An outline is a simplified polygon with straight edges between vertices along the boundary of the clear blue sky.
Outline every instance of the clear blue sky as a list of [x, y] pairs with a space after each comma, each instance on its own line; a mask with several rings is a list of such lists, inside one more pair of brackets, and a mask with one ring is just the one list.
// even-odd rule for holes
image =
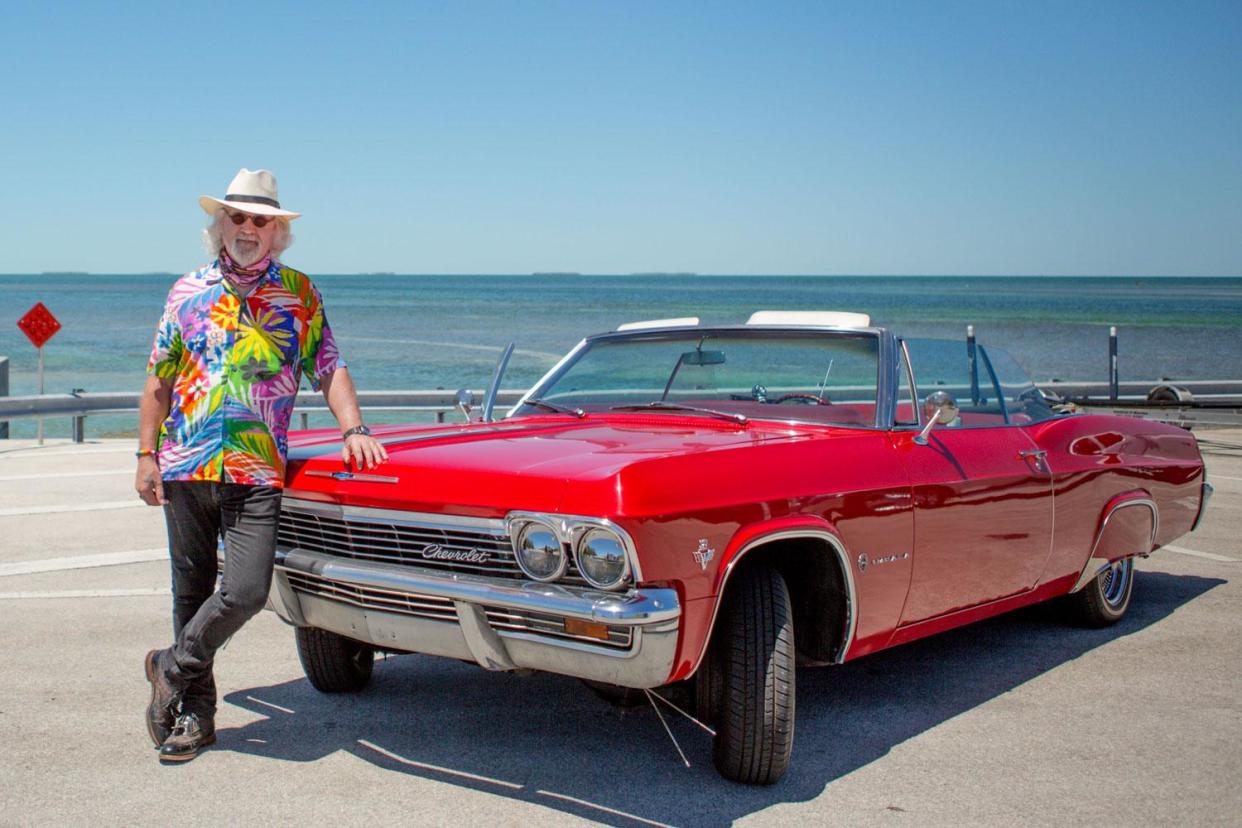
[[1242, 275], [1242, 2], [843, 3], [509, 2], [379, 3], [6, 3], [0, 6], [0, 272], [79, 270], [98, 272], [184, 271], [201, 262], [199, 194], [221, 194], [239, 166], [271, 168], [279, 177], [283, 202], [305, 213], [286, 261], [312, 273], [378, 271], [429, 273], [624, 272]]

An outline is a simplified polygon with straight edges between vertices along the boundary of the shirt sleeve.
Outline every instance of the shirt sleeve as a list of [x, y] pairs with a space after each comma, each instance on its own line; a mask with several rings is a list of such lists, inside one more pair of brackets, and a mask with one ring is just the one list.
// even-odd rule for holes
[[341, 357], [325, 312], [321, 295], [316, 287], [313, 291], [313, 306], [311, 310], [310, 320], [301, 347], [301, 369], [315, 391], [319, 391], [322, 379], [347, 364]]
[[175, 306], [168, 302], [157, 326], [152, 349], [147, 368], [147, 373], [163, 379], [175, 378], [184, 348], [180, 323]]

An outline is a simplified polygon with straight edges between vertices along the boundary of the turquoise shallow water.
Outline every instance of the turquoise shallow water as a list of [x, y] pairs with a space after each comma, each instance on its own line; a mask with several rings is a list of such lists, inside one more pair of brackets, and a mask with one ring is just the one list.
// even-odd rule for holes
[[[1118, 325], [1121, 379], [1209, 379], [1242, 377], [1242, 278], [832, 277], [647, 275], [637, 276], [481, 276], [313, 275], [324, 296], [330, 322], [359, 387], [371, 389], [484, 387], [500, 349], [510, 340], [518, 343], [505, 387], [527, 386], [582, 336], [639, 319], [698, 315], [706, 323], [740, 323], [755, 309], [835, 309], [868, 312], [875, 322], [911, 336], [963, 337], [966, 323], [975, 324], [980, 342], [1005, 346], [1035, 378], [1105, 379], [1108, 325]], [[14, 323], [35, 301], [44, 301], [65, 327], [44, 349], [48, 392], [137, 390], [141, 385], [152, 333], [173, 275], [0, 275], [0, 356], [10, 357], [10, 394], [35, 393], [35, 352]], [[91, 418], [90, 436], [131, 430], [133, 416]], [[67, 421], [47, 421], [48, 435], [67, 435]], [[33, 422], [14, 422], [13, 436], [33, 435]]]

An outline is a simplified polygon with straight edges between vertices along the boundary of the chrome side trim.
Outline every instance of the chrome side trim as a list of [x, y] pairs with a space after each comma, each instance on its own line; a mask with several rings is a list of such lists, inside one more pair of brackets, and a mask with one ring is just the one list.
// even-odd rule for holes
[[1191, 531], [1195, 531], [1200, 524], [1206, 512], [1208, 504], [1214, 492], [1214, 487], [1205, 480], [1202, 484], [1201, 491], [1201, 500], [1199, 510], [1191, 527]]
[[671, 589], [648, 589], [619, 593], [565, 586], [458, 574], [443, 574], [409, 566], [397, 567], [337, 557], [298, 549], [277, 550], [275, 565], [278, 571], [295, 573], [304, 572], [323, 578], [377, 589], [411, 593], [484, 606], [543, 613], [617, 625], [650, 625], [680, 619], [681, 610], [676, 591]]
[[842, 540], [829, 531], [810, 529], [791, 529], [764, 535], [749, 542], [736, 554], [726, 567], [709, 624], [707, 637], [695, 663], [692, 673], [701, 665], [716, 629], [716, 622], [730, 578], [737, 564], [752, 549], [776, 541], [790, 539], [816, 539], [826, 541], [836, 554], [841, 570], [844, 574], [847, 590], [846, 627], [841, 646], [833, 660], [837, 664], [842, 663], [853, 641], [857, 615], [857, 600], [855, 583], [847, 551]]
[[1111, 508], [1101, 524], [1088, 559], [1077, 582], [1069, 592], [1074, 593], [1081, 590], [1112, 563], [1106, 559], [1097, 557], [1096, 553], [1109, 521], [1116, 512], [1123, 508], [1134, 506], [1144, 506], [1150, 509], [1152, 516], [1151, 533], [1148, 548], [1123, 557], [1148, 554], [1154, 547], [1159, 523], [1158, 511], [1155, 502], [1149, 498], [1133, 498], [1117, 503]]
[[507, 535], [505, 521], [500, 518], [483, 518], [353, 506], [300, 499], [284, 496], [281, 503], [282, 510], [294, 511], [324, 516], [341, 520], [348, 519], [362, 521], [391, 523], [437, 529], [455, 529], [468, 528], [486, 531], [501, 537]]

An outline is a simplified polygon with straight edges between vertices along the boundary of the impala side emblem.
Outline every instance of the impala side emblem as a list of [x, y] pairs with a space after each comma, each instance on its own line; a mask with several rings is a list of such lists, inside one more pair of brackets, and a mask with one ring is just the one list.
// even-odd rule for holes
[[858, 554], [857, 563], [860, 572], [865, 572], [869, 565], [878, 566], [904, 560], [909, 559], [910, 554], [909, 551], [896, 554], [869, 559], [866, 553]]
[[476, 549], [457, 550], [445, 549], [437, 544], [429, 544], [422, 549], [420, 553], [424, 559], [452, 562], [473, 563], [483, 563], [490, 559], [490, 553]]
[[713, 558], [716, 551], [709, 546], [707, 539], [700, 539], [698, 543], [698, 548], [692, 553], [695, 561], [704, 571], [709, 563]]

